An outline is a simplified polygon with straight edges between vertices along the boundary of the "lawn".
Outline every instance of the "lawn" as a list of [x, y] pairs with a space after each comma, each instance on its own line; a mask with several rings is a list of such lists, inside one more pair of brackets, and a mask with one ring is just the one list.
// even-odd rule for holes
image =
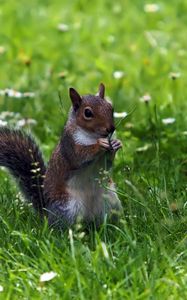
[[[0, 299], [165, 299], [187, 299], [187, 196], [187, 100], [187, 0], [160, 1], [151, 6], [146, 0], [96, 1], [77, 0], [73, 1], [48, 0], [18, 1], [9, 0], [0, 2], [0, 124], [16, 126], [33, 133], [39, 143], [47, 161], [58, 140], [66, 120], [70, 103], [67, 89], [72, 86], [82, 94], [89, 93], [96, 93], [100, 81], [105, 83], [107, 96], [112, 99], [116, 112], [128, 112], [127, 118], [116, 118], [117, 135], [124, 145], [117, 155], [112, 173], [118, 188], [118, 192], [124, 208], [124, 216], [117, 227], [107, 223], [97, 232], [92, 231], [88, 235], [78, 227], [63, 234], [49, 229], [46, 222], [41, 222], [30, 205], [24, 202], [16, 185], [5, 170], [0, 171]], [[12, 97], [2, 94], [6, 87], [24, 93], [30, 92], [32, 97]], [[41, 275], [47, 272], [53, 272], [54, 278], [46, 282], [42, 282]]]

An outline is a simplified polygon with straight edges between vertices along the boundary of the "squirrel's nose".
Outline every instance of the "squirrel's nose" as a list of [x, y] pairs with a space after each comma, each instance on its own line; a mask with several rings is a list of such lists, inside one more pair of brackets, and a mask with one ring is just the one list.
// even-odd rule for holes
[[108, 134], [112, 134], [115, 130], [115, 126], [113, 125], [111, 125], [108, 129], [107, 127], [107, 132]]

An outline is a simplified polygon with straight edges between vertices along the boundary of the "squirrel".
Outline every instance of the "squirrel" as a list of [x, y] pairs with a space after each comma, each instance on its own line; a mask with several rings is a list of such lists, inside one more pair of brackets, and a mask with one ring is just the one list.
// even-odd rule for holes
[[6, 167], [17, 180], [21, 190], [25, 197], [42, 216], [47, 216], [49, 225], [64, 229], [69, 227], [76, 223], [79, 218], [87, 224], [94, 222], [98, 226], [104, 221], [106, 214], [109, 216], [122, 211], [122, 206], [115, 189], [115, 186], [111, 178], [108, 178], [106, 186], [102, 186], [102, 170], [109, 170], [116, 153], [122, 146], [121, 142], [116, 139], [111, 139], [111, 136], [115, 130], [112, 104], [105, 99], [105, 86], [101, 82], [97, 95], [88, 95], [80, 96], [78, 92], [73, 88], [69, 88], [69, 94], [72, 104], [67, 121], [59, 142], [52, 155], [47, 166], [45, 164], [40, 150], [33, 138], [29, 135], [18, 129], [12, 129], [5, 127], [0, 127], [0, 165]]

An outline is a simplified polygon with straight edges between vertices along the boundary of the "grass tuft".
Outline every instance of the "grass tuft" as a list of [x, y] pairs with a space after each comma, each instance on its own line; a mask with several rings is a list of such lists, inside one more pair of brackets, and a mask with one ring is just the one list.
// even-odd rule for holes
[[[97, 232], [92, 229], [88, 235], [80, 227], [65, 233], [57, 232], [47, 226], [47, 221], [42, 222], [29, 204], [23, 202], [22, 198], [15, 184], [3, 169], [0, 173], [0, 299], [172, 299], [187, 299], [187, 250], [186, 246], [187, 202], [186, 194], [187, 158], [187, 125], [186, 82], [187, 78], [186, 27], [187, 1], [160, 1], [152, 5], [144, 1], [69, 1], [17, 0], [1, 1], [0, 16], [0, 106], [0, 125], [7, 124], [31, 131], [40, 140], [41, 146], [47, 160], [59, 137], [67, 118], [67, 114], [70, 104], [68, 97], [68, 88], [73, 86], [81, 93], [96, 93], [100, 82], [105, 82], [107, 95], [112, 99], [116, 112], [121, 113], [122, 119], [116, 119], [118, 137], [123, 141], [123, 148], [116, 157], [113, 174], [124, 209], [124, 216], [118, 225], [106, 224]], [[47, 273], [51, 280], [40, 282], [41, 275]]]

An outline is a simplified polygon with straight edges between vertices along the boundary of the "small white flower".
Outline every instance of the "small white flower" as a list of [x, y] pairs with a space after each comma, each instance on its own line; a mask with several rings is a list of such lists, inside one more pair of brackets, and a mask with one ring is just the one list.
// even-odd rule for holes
[[7, 121], [4, 121], [0, 119], [0, 126], [6, 126], [7, 125]]
[[11, 89], [6, 89], [5, 91], [5, 95], [10, 96], [8, 97], [13, 97], [15, 95], [15, 91]]
[[174, 118], [164, 118], [166, 119], [162, 119], [162, 123], [166, 125], [171, 124], [172, 124], [177, 120]]
[[146, 102], [150, 102], [151, 98], [150, 94], [146, 93], [146, 94], [141, 97], [140, 96], [140, 101], [143, 102], [148, 103]]
[[3, 292], [4, 289], [3, 286], [0, 285], [0, 292]]
[[148, 4], [144, 5], [144, 11], [147, 13], [153, 13], [159, 11], [160, 9], [159, 5], [155, 3], [151, 3], [153, 4]]
[[26, 125], [36, 125], [37, 123], [37, 121], [33, 119], [25, 119], [27, 118], [18, 120], [17, 125], [18, 127], [22, 127]]
[[51, 272], [47, 272], [42, 274], [40, 277], [40, 282], [46, 282], [51, 280], [57, 276], [57, 273], [52, 271]]
[[6, 51], [5, 47], [4, 46], [0, 46], [0, 55], [5, 53]]
[[170, 74], [169, 72], [169, 77], [174, 80], [180, 77], [181, 75], [181, 73], [177, 72], [171, 72]]
[[22, 94], [24, 96], [22, 97], [28, 98], [32, 98], [36, 95], [35, 94], [34, 92], [26, 92]]
[[27, 92], [23, 93], [12, 89], [6, 89], [4, 90], [0, 90], [0, 95], [2, 96], [6, 96], [14, 98], [30, 98], [35, 96], [36, 95], [32, 92]]
[[9, 96], [7, 97], [21, 98], [22, 96], [21, 92], [16, 91], [12, 89], [5, 89], [4, 91], [4, 95]]
[[18, 120], [17, 125], [18, 127], [22, 127], [26, 125], [26, 120], [24, 119], [20, 119], [22, 120]]
[[124, 76], [124, 72], [119, 70], [118, 70], [113, 73], [113, 77], [116, 79], [120, 79]]
[[67, 24], [61, 23], [60, 24], [59, 23], [57, 27], [59, 31], [66, 32], [69, 30], [69, 26]]
[[17, 114], [13, 112], [7, 111], [2, 111], [0, 115], [1, 120], [2, 119], [11, 118], [17, 115], [18, 113]]
[[129, 114], [126, 112], [114, 112], [114, 117], [117, 118], [124, 118]]
[[[12, 97], [10, 96], [17, 98], [22, 98], [22, 93], [18, 91], [10, 91], [10, 95], [8, 96]], [[12, 92], [12, 96], [11, 94]]]

